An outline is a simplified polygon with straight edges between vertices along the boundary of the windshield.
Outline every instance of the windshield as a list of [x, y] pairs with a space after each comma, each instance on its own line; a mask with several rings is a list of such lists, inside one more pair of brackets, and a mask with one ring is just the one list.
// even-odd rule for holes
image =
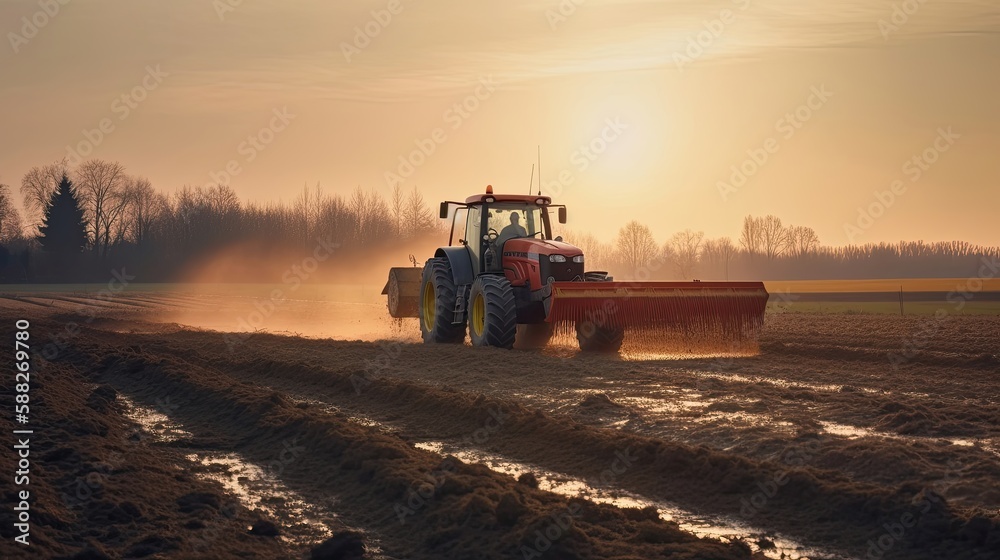
[[504, 240], [513, 238], [534, 236], [538, 238], [547, 238], [543, 218], [543, 210], [534, 204], [522, 203], [497, 203], [489, 206], [489, 216], [488, 221], [489, 227], [497, 232]]

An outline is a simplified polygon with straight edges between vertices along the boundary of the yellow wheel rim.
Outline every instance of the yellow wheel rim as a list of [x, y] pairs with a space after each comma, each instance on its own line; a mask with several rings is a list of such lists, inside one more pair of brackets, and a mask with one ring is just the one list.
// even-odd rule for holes
[[471, 325], [477, 337], [482, 336], [485, 326], [485, 300], [483, 294], [479, 292], [473, 303], [471, 314]]
[[422, 301], [422, 313], [425, 329], [431, 332], [434, 328], [436, 308], [435, 291], [432, 282], [426, 282], [424, 286], [424, 291]]

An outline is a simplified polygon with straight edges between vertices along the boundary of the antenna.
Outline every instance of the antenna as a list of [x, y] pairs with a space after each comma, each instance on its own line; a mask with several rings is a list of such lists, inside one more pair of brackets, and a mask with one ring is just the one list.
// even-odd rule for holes
[[529, 190], [528, 195], [530, 196], [532, 190], [534, 179], [535, 164], [532, 165], [532, 170], [531, 179], [529, 183]]
[[538, 147], [538, 161], [539, 179], [538, 196], [541, 196], [542, 192], [541, 191], [542, 184], [540, 166], [540, 144]]

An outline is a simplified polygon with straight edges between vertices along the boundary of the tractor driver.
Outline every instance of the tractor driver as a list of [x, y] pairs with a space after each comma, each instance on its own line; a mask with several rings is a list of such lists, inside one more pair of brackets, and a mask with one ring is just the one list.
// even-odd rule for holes
[[501, 251], [504, 244], [507, 240], [519, 237], [527, 237], [527, 232], [519, 223], [520, 215], [516, 212], [512, 212], [510, 216], [510, 224], [503, 228], [498, 237], [497, 244]]

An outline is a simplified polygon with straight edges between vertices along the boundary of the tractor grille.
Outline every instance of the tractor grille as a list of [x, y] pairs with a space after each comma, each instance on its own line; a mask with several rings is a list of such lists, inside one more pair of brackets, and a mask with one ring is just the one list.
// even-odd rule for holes
[[583, 278], [584, 270], [584, 263], [574, 263], [570, 261], [563, 263], [550, 263], [547, 255], [539, 255], [539, 267], [542, 285], [548, 283], [548, 280], [551, 276], [556, 281], [572, 281]]

